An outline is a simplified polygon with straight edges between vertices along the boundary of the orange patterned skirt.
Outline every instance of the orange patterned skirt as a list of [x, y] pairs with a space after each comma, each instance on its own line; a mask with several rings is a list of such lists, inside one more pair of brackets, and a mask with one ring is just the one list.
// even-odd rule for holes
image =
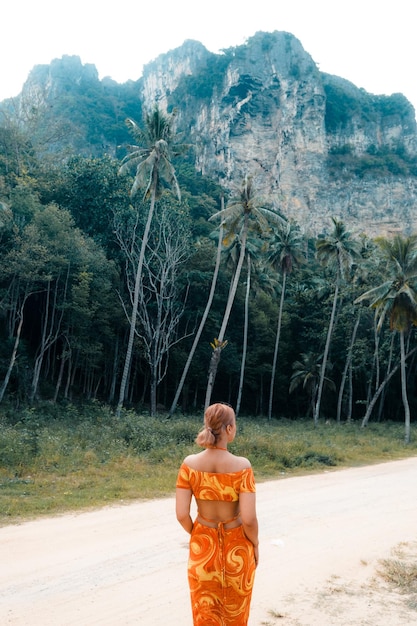
[[245, 536], [242, 526], [229, 529], [225, 529], [221, 522], [217, 528], [208, 527], [195, 520], [190, 542], [190, 551], [188, 567], [188, 575], [191, 597], [193, 620], [194, 626], [246, 626], [248, 622], [251, 598], [255, 572], [255, 562], [253, 545]]

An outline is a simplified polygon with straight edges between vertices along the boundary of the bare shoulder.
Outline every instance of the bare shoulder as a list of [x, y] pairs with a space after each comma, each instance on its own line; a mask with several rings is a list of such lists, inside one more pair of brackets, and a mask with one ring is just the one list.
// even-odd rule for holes
[[193, 469], [200, 469], [200, 465], [202, 452], [199, 453], [193, 454], [191, 454], [184, 458], [183, 463], [184, 464]]
[[234, 458], [238, 470], [242, 470], [251, 468], [251, 464], [249, 460], [245, 457], [239, 456], [235, 456]]
[[238, 472], [250, 468], [251, 464], [247, 458], [228, 453], [214, 454], [210, 451], [206, 450], [199, 453], [189, 455], [184, 459], [183, 464], [192, 469], [198, 471], [206, 472], [223, 473]]

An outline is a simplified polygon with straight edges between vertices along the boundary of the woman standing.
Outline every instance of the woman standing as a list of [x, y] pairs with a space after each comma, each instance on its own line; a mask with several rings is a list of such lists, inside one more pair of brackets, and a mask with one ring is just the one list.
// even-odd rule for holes
[[[196, 443], [206, 449], [200, 453], [187, 456], [180, 467], [176, 487], [176, 513], [178, 521], [191, 536], [188, 572], [194, 626], [247, 626], [255, 571], [258, 562], [258, 525], [256, 513], [255, 486], [253, 471], [250, 463], [245, 457], [238, 457], [227, 451], [227, 446], [234, 440], [236, 433], [236, 418], [232, 407], [222, 403], [217, 403], [208, 407], [204, 416], [204, 426], [196, 438]], [[190, 507], [193, 494], [197, 505], [197, 517], [193, 523], [190, 514]]]

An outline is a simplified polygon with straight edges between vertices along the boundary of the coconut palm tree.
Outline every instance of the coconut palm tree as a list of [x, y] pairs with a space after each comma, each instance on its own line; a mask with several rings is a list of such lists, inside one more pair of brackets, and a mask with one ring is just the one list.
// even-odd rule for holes
[[119, 417], [124, 401], [127, 382], [131, 363], [134, 339], [135, 338], [139, 296], [145, 251], [148, 241], [156, 201], [166, 187], [173, 188], [180, 201], [181, 195], [174, 168], [170, 159], [184, 149], [174, 145], [174, 113], [169, 115], [162, 112], [156, 105], [151, 112], [145, 112], [143, 129], [131, 118], [126, 121], [138, 145], [130, 146], [130, 151], [123, 160], [119, 172], [123, 174], [135, 169], [134, 180], [131, 190], [131, 197], [135, 197], [139, 189], [143, 189], [143, 198], [150, 201], [148, 214], [142, 240], [136, 272], [131, 315], [129, 320], [130, 328], [124, 366], [120, 388], [119, 399], [116, 412]]
[[338, 397], [337, 405], [336, 420], [339, 424], [341, 420], [343, 399], [344, 395], [344, 390], [349, 372], [349, 387], [350, 387], [347, 405], [348, 405], [347, 412], [347, 421], [350, 422], [352, 417], [352, 368], [353, 350], [361, 318], [361, 310], [359, 310], [357, 317], [353, 326], [344, 367], [342, 374]]
[[259, 206], [259, 202], [254, 193], [252, 177], [246, 176], [243, 181], [239, 195], [231, 199], [224, 209], [211, 216], [210, 220], [220, 219], [225, 225], [225, 244], [238, 237], [240, 245], [239, 257], [233, 277], [219, 334], [211, 344], [213, 351], [209, 367], [208, 380], [205, 402], [205, 407], [209, 406], [222, 350], [228, 344], [224, 339], [239, 281], [246, 252], [246, 245], [249, 229], [260, 234], [265, 233], [270, 219], [276, 221], [280, 218], [275, 212]]
[[246, 285], [244, 309], [244, 326], [242, 350], [242, 354], [238, 392], [237, 397], [235, 411], [237, 417], [239, 415], [243, 390], [245, 374], [248, 341], [249, 319], [249, 302], [252, 284], [252, 272], [257, 265], [257, 260], [261, 251], [261, 247], [259, 239], [254, 239], [248, 238], [246, 245], [246, 265], [247, 269], [246, 278]]
[[[307, 416], [314, 411], [320, 377], [321, 366], [320, 359], [312, 352], [301, 354], [301, 360], [295, 361], [292, 366], [293, 373], [290, 379], [289, 394], [293, 393], [301, 385], [303, 389], [308, 395], [309, 399], [309, 408]], [[323, 384], [331, 390], [335, 390], [335, 384], [331, 379], [325, 376]]]
[[302, 261], [301, 247], [302, 239], [299, 227], [293, 221], [287, 222], [283, 222], [273, 232], [273, 238], [270, 244], [269, 259], [270, 264], [281, 272], [282, 278], [281, 293], [275, 343], [271, 376], [268, 413], [268, 419], [272, 418], [272, 409], [275, 379], [282, 320], [283, 307], [285, 298], [287, 277], [292, 271], [294, 266]]
[[377, 240], [379, 246], [386, 263], [386, 270], [387, 280], [381, 284], [367, 291], [357, 298], [354, 303], [369, 301], [369, 306], [374, 309], [378, 320], [377, 329], [380, 330], [388, 314], [391, 331], [398, 331], [400, 339], [400, 361], [402, 398], [405, 416], [405, 443], [410, 443], [410, 411], [407, 394], [406, 377], [406, 361], [405, 338], [413, 325], [417, 326], [417, 235], [406, 237], [398, 235], [391, 239], [381, 238]]
[[357, 242], [351, 238], [351, 234], [347, 231], [343, 222], [332, 217], [334, 227], [332, 233], [327, 237], [321, 237], [316, 242], [316, 251], [318, 260], [329, 268], [335, 272], [335, 289], [333, 297], [333, 302], [331, 314], [320, 373], [320, 378], [314, 415], [314, 421], [316, 425], [319, 419], [322, 394], [327, 362], [335, 319], [336, 309], [338, 301], [339, 291], [341, 283], [345, 278], [352, 265], [353, 258], [359, 256], [359, 247]]

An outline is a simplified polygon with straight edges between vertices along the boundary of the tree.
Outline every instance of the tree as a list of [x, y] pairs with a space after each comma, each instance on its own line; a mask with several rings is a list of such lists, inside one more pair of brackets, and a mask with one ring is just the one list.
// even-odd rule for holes
[[119, 279], [113, 262], [108, 260], [104, 252], [92, 239], [88, 238], [76, 229], [73, 238], [75, 259], [71, 266], [71, 280], [65, 314], [59, 339], [59, 371], [55, 389], [55, 398], [58, 395], [63, 378], [64, 370], [66, 370], [65, 398], [69, 395], [76, 374], [87, 398], [95, 398], [99, 389], [109, 378], [109, 385], [114, 377], [112, 366], [115, 358], [109, 355], [117, 354], [118, 339], [117, 334], [122, 316], [117, 301], [114, 297], [115, 288]]
[[272, 409], [275, 379], [282, 320], [283, 307], [285, 297], [287, 276], [292, 272], [294, 265], [301, 262], [302, 258], [301, 251], [301, 234], [298, 226], [293, 222], [283, 222], [273, 232], [273, 238], [270, 244], [269, 261], [273, 267], [277, 269], [281, 272], [282, 278], [281, 293], [274, 351], [270, 387], [268, 411], [268, 419], [272, 418]]
[[45, 268], [49, 258], [46, 246], [40, 241], [38, 236], [32, 237], [33, 228], [30, 224], [19, 233], [17, 225], [13, 243], [2, 259], [0, 274], [0, 283], [7, 285], [6, 293], [2, 298], [2, 308], [7, 312], [9, 320], [8, 325], [9, 329], [8, 338], [13, 344], [12, 352], [4, 379], [0, 389], [0, 403], [3, 399], [17, 358], [23, 328], [26, 306], [29, 297], [36, 293], [44, 290], [48, 277]]
[[[199, 326], [194, 338], [192, 346], [187, 358], [172, 404], [169, 413], [170, 417], [174, 413], [189, 369], [206, 322], [210, 311], [214, 296], [220, 264], [223, 239], [223, 222], [221, 222], [218, 237], [218, 242], [215, 265], [210, 289], [209, 294], [203, 315], [200, 321]], [[224, 196], [221, 197], [222, 208], [224, 208]]]
[[248, 238], [246, 250], [246, 263], [247, 267], [245, 299], [244, 306], [244, 326], [242, 350], [242, 355], [240, 373], [239, 385], [236, 403], [236, 407], [235, 411], [237, 416], [239, 415], [243, 390], [245, 375], [246, 362], [248, 343], [249, 315], [249, 302], [251, 289], [252, 275], [252, 269], [255, 264], [256, 267], [256, 260], [259, 256], [260, 251], [259, 240], [254, 239], [253, 242]]
[[[353, 348], [355, 343], [356, 337], [360, 322], [361, 316], [361, 311], [360, 309], [352, 330], [350, 342], [348, 347], [348, 351], [342, 375], [338, 396], [336, 420], [339, 424], [341, 419], [343, 396], [348, 372], [350, 372], [350, 383], [352, 379], [352, 366]], [[352, 413], [352, 395], [350, 392], [349, 397], [347, 415], [347, 421], [351, 421]]]
[[[315, 405], [320, 377], [321, 365], [318, 356], [311, 352], [301, 354], [301, 359], [294, 362], [292, 366], [293, 372], [290, 380], [289, 393], [293, 393], [300, 385], [307, 394], [309, 398], [309, 410], [307, 416], [309, 415], [310, 411], [314, 413]], [[331, 379], [325, 376], [322, 383], [331, 390], [335, 390], [335, 384]]]
[[139, 189], [144, 189], [143, 200], [150, 200], [148, 215], [142, 239], [141, 247], [136, 272], [131, 313], [129, 317], [129, 336], [120, 388], [119, 399], [116, 412], [119, 417], [125, 398], [125, 391], [130, 370], [138, 311], [139, 294], [142, 277], [143, 263], [153, 217], [156, 199], [161, 195], [165, 185], [174, 189], [179, 200], [182, 199], [171, 157], [178, 153], [174, 147], [174, 114], [164, 114], [156, 105], [151, 112], [146, 112], [144, 118], [144, 129], [140, 128], [135, 121], [129, 118], [127, 123], [138, 144], [130, 147], [130, 153], [123, 159], [120, 172], [125, 173], [135, 168], [134, 181], [131, 190], [131, 197], [135, 196]]
[[319, 261], [334, 271], [336, 275], [335, 280], [335, 292], [334, 290], [332, 309], [328, 329], [320, 374], [320, 379], [317, 394], [317, 398], [314, 413], [314, 421], [317, 425], [319, 418], [322, 394], [327, 362], [335, 319], [336, 310], [341, 282], [345, 279], [347, 271], [351, 268], [353, 258], [359, 254], [357, 243], [351, 238], [351, 234], [346, 230], [343, 222], [332, 217], [334, 227], [332, 232], [329, 237], [323, 237], [318, 239], [316, 243], [317, 257]]
[[213, 388], [222, 351], [227, 344], [224, 338], [238, 286], [246, 251], [246, 244], [248, 233], [250, 227], [259, 233], [265, 232], [268, 224], [268, 218], [278, 219], [277, 214], [258, 205], [259, 200], [255, 197], [252, 178], [247, 175], [243, 181], [239, 196], [231, 199], [225, 208], [211, 216], [210, 220], [220, 219], [225, 224], [226, 242], [238, 236], [240, 245], [240, 254], [234, 275], [231, 284], [221, 327], [218, 335], [211, 345], [213, 350], [209, 368], [205, 402], [205, 408], [209, 405]]
[[37, 166], [37, 161], [33, 147], [32, 138], [27, 131], [23, 130], [21, 126], [6, 115], [5, 108], [1, 113], [0, 136], [0, 195], [4, 195], [8, 196], [13, 187], [23, 178], [29, 178], [28, 175], [33, 173]]
[[249, 314], [249, 300], [251, 285], [251, 275], [252, 265], [251, 256], [247, 251], [246, 255], [247, 263], [246, 290], [244, 312], [244, 322], [243, 345], [238, 392], [236, 403], [236, 416], [239, 415], [243, 390], [244, 378], [246, 361], [248, 338]]
[[[185, 336], [179, 336], [178, 325], [184, 310], [188, 287], [182, 290], [181, 269], [190, 255], [190, 232], [188, 218], [180, 207], [176, 208], [163, 199], [155, 205], [154, 218], [143, 263], [142, 279], [139, 290], [138, 309], [138, 327], [135, 334], [140, 338], [146, 360], [150, 369], [150, 396], [151, 416], [157, 413], [157, 387], [166, 374], [170, 349]], [[124, 234], [120, 229], [117, 234], [121, 247], [129, 261], [128, 284], [132, 283], [131, 277], [134, 274], [141, 245], [135, 235], [135, 229], [130, 229]]]
[[410, 331], [411, 327], [417, 325], [417, 235], [406, 237], [397, 234], [392, 240], [381, 238], [377, 240], [384, 259], [386, 263], [386, 272], [388, 279], [381, 284], [367, 291], [357, 298], [355, 302], [369, 301], [369, 306], [375, 310], [378, 321], [377, 328], [379, 332], [386, 317], [389, 317], [390, 331], [398, 331], [400, 339], [400, 354], [401, 388], [405, 419], [405, 444], [410, 443], [410, 410], [408, 401], [406, 379], [406, 362], [405, 337]]
[[118, 173], [120, 162], [109, 157], [97, 158], [86, 158], [77, 156], [70, 159], [64, 166], [50, 167], [43, 174], [45, 181], [40, 180], [41, 190], [41, 195], [43, 202], [55, 202], [70, 211], [76, 226], [95, 240], [112, 254], [114, 246], [113, 215], [118, 211], [129, 208], [129, 189], [130, 181], [128, 177], [121, 177]]
[[[393, 368], [389, 370], [384, 379], [376, 390], [373, 397], [368, 406], [365, 414], [363, 418], [361, 423], [361, 427], [364, 428], [367, 424], [374, 408], [381, 394], [385, 391], [386, 387], [391, 379], [401, 366], [401, 362], [396, 364]], [[417, 347], [415, 347], [406, 354], [405, 358], [406, 360], [417, 352]]]
[[0, 387], [0, 403], [2, 402], [16, 361], [21, 335], [24, 319], [24, 311], [29, 292], [26, 291], [21, 297], [18, 309], [16, 311], [16, 320], [17, 324], [15, 334], [12, 352], [7, 370], [3, 382]]

